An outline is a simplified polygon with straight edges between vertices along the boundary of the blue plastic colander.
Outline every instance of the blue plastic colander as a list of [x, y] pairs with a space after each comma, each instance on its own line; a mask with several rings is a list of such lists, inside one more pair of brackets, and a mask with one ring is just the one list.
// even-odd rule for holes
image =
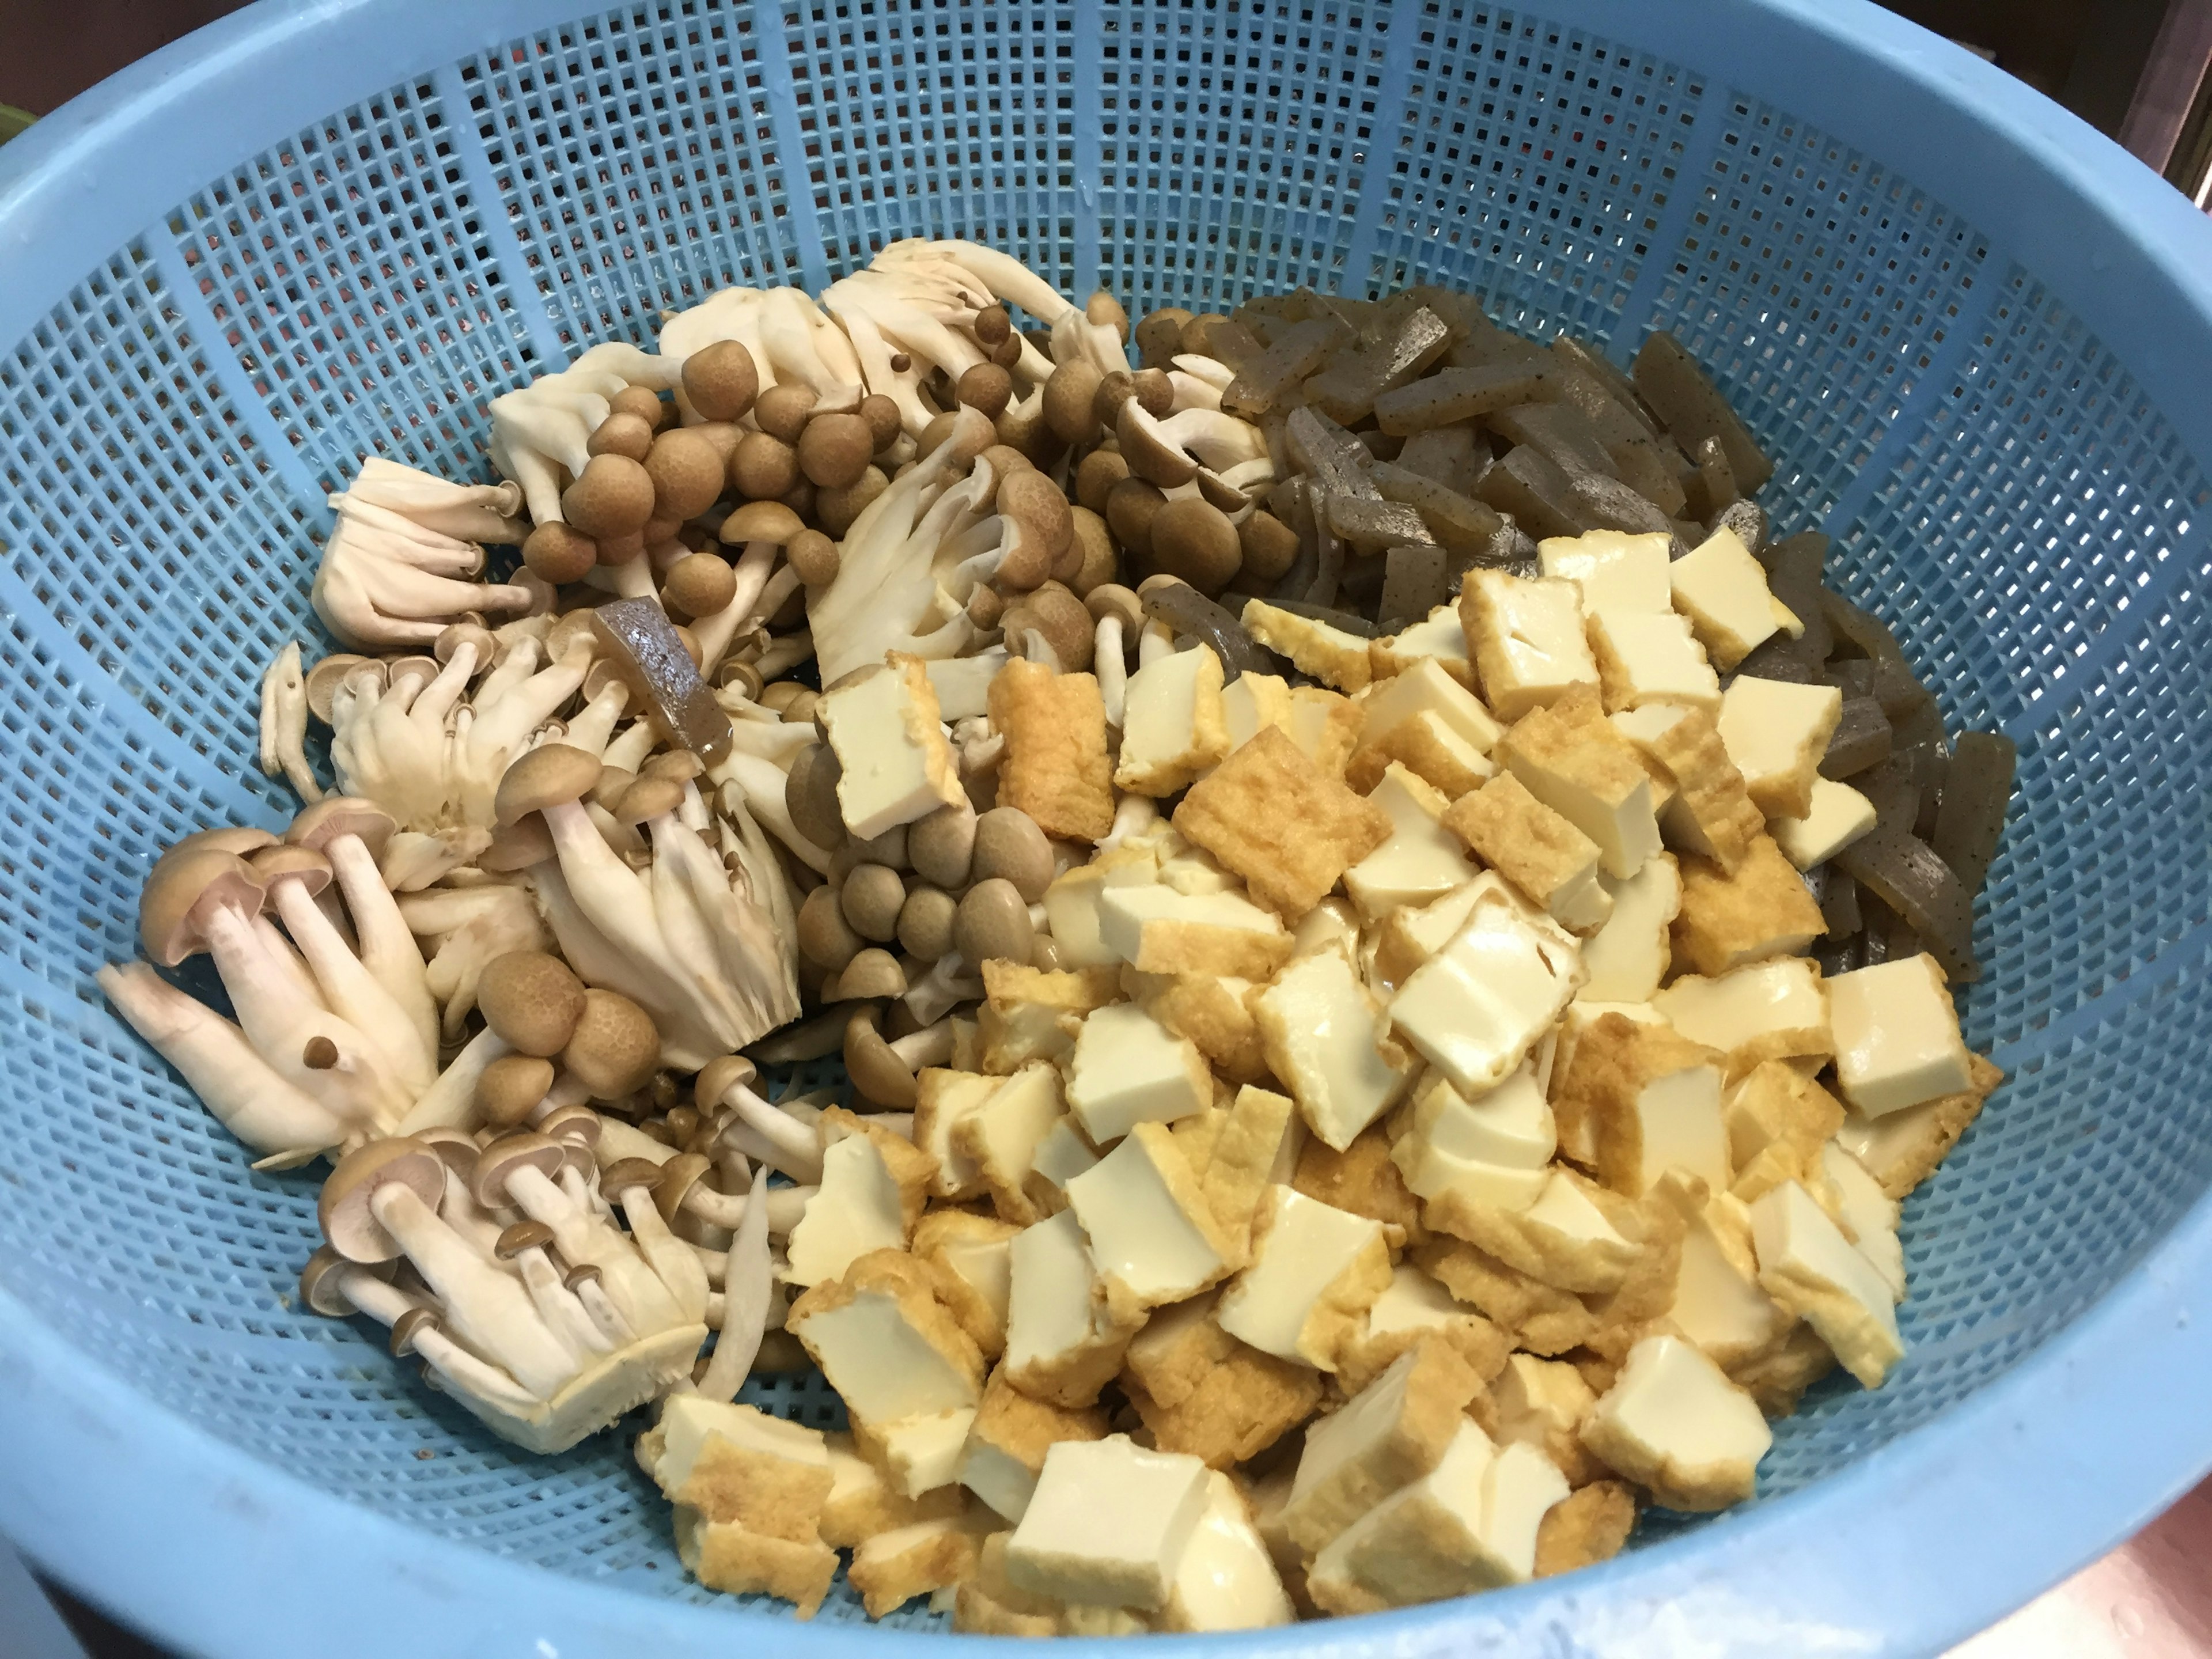
[[[257, 678], [278, 641], [320, 639], [306, 594], [331, 491], [370, 450], [458, 477], [483, 477], [484, 400], [606, 337], [651, 342], [658, 313], [733, 283], [823, 284], [898, 235], [965, 235], [1018, 252], [1065, 290], [1194, 307], [1304, 284], [1359, 294], [1419, 280], [1468, 287], [1530, 334], [1571, 329], [1626, 361], [1650, 327], [1672, 328], [1711, 369], [1780, 465], [1765, 494], [1782, 529], [1827, 529], [1844, 590], [1893, 623], [1959, 726], [2001, 726], [2021, 742], [2020, 797], [1983, 907], [1967, 1032], [2013, 1079], [1906, 1218], [1909, 1359], [1879, 1394], [1832, 1382], [1779, 1430], [1755, 1504], [1565, 1581], [1383, 1618], [1208, 1642], [1219, 1650], [1649, 1656], [1928, 1654], [2109, 1547], [2212, 1466], [2212, 627], [2205, 623], [2212, 228], [2122, 151], [1999, 72], [1857, 0], [1554, 0], [1535, 13], [1459, 0], [661, 0], [571, 19], [572, 0], [270, 0], [119, 76], [0, 152], [0, 1528], [83, 1594], [185, 1649], [228, 1656], [661, 1656], [876, 1650], [941, 1640], [919, 1612], [869, 1628], [842, 1590], [811, 1626], [699, 1591], [676, 1566], [662, 1510], [613, 1437], [551, 1462], [516, 1455], [416, 1385], [364, 1331], [290, 1305], [316, 1231], [309, 1179], [264, 1176], [101, 1004], [93, 969], [131, 953], [142, 872], [171, 839], [215, 821], [278, 822], [293, 803], [252, 766]], [[776, 1382], [750, 1396], [816, 1424], [836, 1411], [820, 1383]]]

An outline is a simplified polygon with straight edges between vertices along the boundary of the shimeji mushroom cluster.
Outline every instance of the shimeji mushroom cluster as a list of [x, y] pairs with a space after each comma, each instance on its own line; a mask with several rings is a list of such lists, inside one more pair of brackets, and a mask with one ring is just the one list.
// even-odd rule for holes
[[[373, 457], [341, 495], [313, 597], [342, 652], [281, 651], [263, 683], [261, 763], [306, 803], [289, 828], [204, 830], [157, 861], [142, 901], [143, 962], [104, 971], [109, 998], [269, 1168], [331, 1161], [301, 1297], [321, 1313], [367, 1316], [498, 1434], [550, 1453], [659, 1400], [638, 1457], [672, 1504], [678, 1553], [703, 1583], [819, 1607], [842, 1567], [873, 1617], [926, 1595], [968, 1630], [1033, 1634], [1239, 1628], [1428, 1601], [1564, 1571], [1619, 1550], [1644, 1503], [1711, 1510], [1749, 1496], [1774, 1417], [1836, 1365], [1878, 1387], [1902, 1356], [1898, 1201], [1936, 1167], [2000, 1079], [1961, 1042], [1948, 985], [1972, 976], [1969, 902], [1996, 845], [2010, 759], [1978, 733], [1953, 745], [1887, 630], [1824, 586], [1819, 537], [1770, 541], [1762, 452], [1679, 344], [1655, 334], [1627, 375], [1570, 337], [1538, 347], [1435, 288], [1361, 302], [1302, 292], [1216, 314], [1073, 303], [1012, 258], [963, 241], [898, 242], [823, 293], [732, 289], [663, 321], [656, 350], [607, 343], [490, 403], [492, 485], [453, 483]], [[749, 1372], [811, 1363], [843, 1396], [852, 1430], [828, 1437], [732, 1403]], [[160, 971], [204, 951], [236, 1018], [188, 996]], [[778, 1091], [784, 1068], [836, 1054], [851, 1092]], [[309, 763], [311, 721], [329, 729], [330, 789]], [[487, 580], [487, 544], [520, 550], [508, 580]]]

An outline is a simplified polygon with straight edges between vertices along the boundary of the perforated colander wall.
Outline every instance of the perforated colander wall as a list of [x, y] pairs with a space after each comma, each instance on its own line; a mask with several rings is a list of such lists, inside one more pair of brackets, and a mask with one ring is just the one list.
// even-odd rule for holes
[[[1869, 155], [1729, 85], [1728, 52], [1681, 64], [1548, 16], [1451, 0], [814, 0], [766, 6], [674, 0], [543, 25], [376, 88], [215, 177], [179, 180], [174, 207], [112, 249], [23, 338], [0, 343], [0, 859], [1, 1281], [94, 1361], [242, 1450], [416, 1526], [573, 1573], [691, 1596], [624, 1447], [611, 1439], [550, 1463], [514, 1457], [398, 1370], [364, 1331], [298, 1314], [289, 1297], [315, 1231], [307, 1178], [262, 1175], [100, 1003], [92, 971], [131, 952], [137, 881], [161, 846], [208, 823], [276, 818], [289, 800], [251, 766], [254, 683], [283, 639], [325, 648], [304, 601], [327, 492], [370, 450], [463, 476], [483, 476], [483, 400], [606, 337], [651, 342], [659, 314], [732, 282], [822, 283], [902, 234], [968, 235], [1011, 248], [1065, 288], [1197, 307], [1304, 283], [1359, 292], [1413, 280], [1462, 283], [1531, 334], [1573, 328], [1626, 360], [1650, 326], [1672, 327], [1706, 361], [1781, 464], [1767, 496], [1784, 526], [1825, 526], [1842, 587], [1895, 623], [1956, 723], [2000, 725], [2022, 743], [2019, 798], [1979, 921], [1992, 976], [1965, 1000], [1969, 1034], [2014, 1073], [1984, 1120], [1906, 1212], [1911, 1357], [1879, 1395], [1830, 1384], [1779, 1431], [1761, 1495], [1786, 1493], [1940, 1413], [2014, 1364], [2095, 1300], [2212, 1184], [2212, 1023], [2197, 991], [2212, 962], [2212, 672], [2203, 664], [2207, 479], [2125, 367], [1992, 234], [1913, 184], [1911, 155]], [[836, 1410], [817, 1382], [769, 1379], [754, 1397], [817, 1423]]]

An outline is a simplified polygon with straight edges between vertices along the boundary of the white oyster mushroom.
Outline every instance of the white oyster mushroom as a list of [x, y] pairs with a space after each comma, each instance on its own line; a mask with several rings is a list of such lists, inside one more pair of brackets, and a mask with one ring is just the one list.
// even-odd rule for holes
[[432, 950], [425, 968], [427, 982], [441, 1011], [441, 1035], [447, 1044], [460, 1041], [467, 1015], [476, 1006], [477, 986], [484, 965], [498, 957], [515, 951], [548, 950], [553, 945], [529, 893], [520, 887], [496, 883], [464, 889], [441, 889], [402, 895], [398, 902], [411, 932]]
[[313, 804], [325, 793], [305, 757], [304, 746], [309, 710], [299, 642], [289, 641], [272, 659], [261, 682], [258, 759], [262, 772], [270, 776], [283, 775], [303, 802]]
[[519, 545], [528, 535], [530, 526], [518, 516], [524, 506], [521, 489], [511, 481], [495, 485], [463, 485], [374, 454], [365, 459], [348, 489], [331, 501], [339, 507], [362, 503], [398, 514], [422, 528], [469, 543]]
[[589, 459], [588, 439], [609, 412], [609, 398], [630, 386], [661, 391], [678, 385], [682, 362], [621, 343], [607, 343], [588, 349], [565, 369], [538, 377], [527, 386], [490, 400], [491, 428], [489, 449], [494, 467], [521, 490], [532, 519], [538, 524], [562, 521], [562, 474], [577, 477]]
[[735, 288], [720, 291], [664, 322], [658, 342], [663, 360], [677, 364], [708, 346], [727, 339], [744, 344], [753, 359], [761, 390], [784, 384], [804, 384], [825, 398], [865, 386], [862, 365], [851, 341], [804, 290], [788, 287], [771, 289]]
[[481, 546], [424, 526], [391, 509], [341, 495], [330, 498], [339, 515], [325, 544], [311, 592], [311, 602], [333, 635], [351, 648], [366, 651], [430, 644], [454, 618], [466, 612], [506, 613], [526, 611], [535, 603], [532, 591], [520, 584], [477, 582], [484, 559]]

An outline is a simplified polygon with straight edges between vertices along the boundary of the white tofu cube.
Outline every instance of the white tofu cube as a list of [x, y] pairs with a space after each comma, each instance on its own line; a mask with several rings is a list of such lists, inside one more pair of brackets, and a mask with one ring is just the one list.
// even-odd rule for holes
[[820, 1185], [788, 1238], [789, 1265], [783, 1275], [788, 1283], [805, 1286], [841, 1277], [854, 1259], [872, 1250], [904, 1248], [909, 1233], [901, 1188], [875, 1144], [865, 1134], [849, 1134], [824, 1149]]
[[1495, 1086], [1525, 1059], [1584, 981], [1578, 951], [1567, 935], [1548, 923], [1538, 923], [1501, 885], [1481, 890], [1465, 923], [1448, 944], [1413, 971], [1389, 1007], [1391, 1027], [1466, 1095], [1478, 1095]]
[[1334, 1291], [1347, 1297], [1339, 1312], [1360, 1315], [1389, 1282], [1389, 1263], [1381, 1224], [1311, 1199], [1285, 1185], [1271, 1185], [1255, 1227], [1251, 1263], [1231, 1281], [1218, 1304], [1217, 1322], [1228, 1334], [1279, 1358], [1327, 1369], [1329, 1358], [1320, 1340], [1315, 1316]]
[[676, 1502], [702, 1463], [711, 1471], [730, 1448], [811, 1470], [829, 1470], [831, 1461], [828, 1444], [820, 1431], [767, 1415], [753, 1407], [713, 1401], [692, 1392], [666, 1395], [653, 1432], [657, 1438], [641, 1444], [641, 1451], [657, 1443], [648, 1472], [665, 1494]]
[[[917, 1271], [909, 1279], [870, 1279], [841, 1299], [835, 1284], [811, 1290], [793, 1306], [786, 1326], [806, 1346], [855, 1419], [880, 1425], [974, 1407], [981, 1395], [981, 1359], [931, 1296]], [[827, 1291], [834, 1305], [818, 1305]]]
[[1786, 629], [1794, 636], [1802, 630], [1802, 623], [1771, 596], [1763, 568], [1731, 529], [1723, 526], [1689, 554], [1669, 567], [1674, 608], [1688, 617], [1717, 669], [1726, 672], [1777, 631]]
[[1875, 1118], [1970, 1088], [1972, 1074], [1950, 994], [1934, 958], [1924, 954], [1836, 975], [1826, 981], [1839, 1084], [1848, 1103], [1868, 1118]]
[[1437, 606], [1423, 622], [1407, 626], [1395, 635], [1370, 643], [1370, 662], [1377, 678], [1395, 677], [1417, 666], [1424, 660], [1433, 659], [1462, 685], [1471, 687], [1474, 680], [1466, 635], [1455, 605]]
[[1873, 803], [1848, 784], [1817, 776], [1812, 783], [1808, 811], [1800, 817], [1779, 817], [1770, 819], [1769, 830], [1787, 857], [1799, 870], [1809, 870], [1825, 862], [1873, 830], [1878, 818]]
[[888, 1486], [910, 1499], [955, 1484], [976, 1413], [971, 1407], [956, 1410], [904, 1419], [887, 1425], [869, 1425], [867, 1432], [874, 1456], [884, 1465]]
[[1125, 1435], [1097, 1441], [1063, 1441], [1051, 1446], [1027, 1508], [1006, 1548], [1006, 1573], [1016, 1587], [1082, 1605], [1159, 1609], [1167, 1602], [1182, 1556], [1205, 1512], [1210, 1494], [1206, 1467], [1196, 1456], [1140, 1449]]
[[1579, 591], [1573, 582], [1547, 578], [1528, 580], [1492, 569], [1474, 569], [1463, 579], [1460, 613], [1487, 703], [1499, 720], [1510, 721], [1549, 703], [1575, 685], [1599, 686], [1600, 678], [1586, 638]]
[[1565, 819], [1598, 847], [1604, 872], [1620, 879], [1634, 875], [1662, 849], [1650, 775], [1633, 746], [1603, 718], [1595, 701], [1578, 696], [1562, 702], [1518, 723], [1500, 744], [1499, 757], [1529, 794]]
[[1770, 1190], [1750, 1206], [1761, 1286], [1781, 1304], [1808, 1322], [1835, 1353], [1838, 1359], [1865, 1388], [1879, 1388], [1904, 1352], [1890, 1288], [1875, 1263], [1851, 1245], [1834, 1222], [1799, 1182], [1789, 1181]]
[[1291, 939], [1279, 917], [1236, 892], [1186, 895], [1161, 885], [1112, 886], [1103, 892], [1098, 902], [1099, 940], [1114, 957], [1146, 973], [1207, 973], [1257, 979], [1269, 976], [1291, 954]]
[[1285, 1083], [1310, 1129], [1329, 1146], [1340, 1151], [1399, 1098], [1410, 1079], [1410, 1058], [1394, 1062], [1379, 1046], [1383, 1016], [1381, 1006], [1340, 954], [1328, 950], [1295, 961], [1252, 1000], [1251, 1007], [1270, 1068]]
[[1095, 1166], [1067, 1182], [1068, 1201], [1088, 1236], [1097, 1270], [1119, 1279], [1138, 1304], [1147, 1308], [1184, 1300], [1211, 1286], [1232, 1269], [1231, 1249], [1208, 1207], [1199, 1182], [1167, 1129], [1158, 1124], [1140, 1122]]
[[1158, 881], [1158, 860], [1150, 848], [1124, 847], [1105, 850], [1086, 864], [1073, 866], [1054, 879], [1042, 898], [1048, 929], [1067, 969], [1115, 965], [1123, 959], [1103, 940], [1100, 902], [1108, 889], [1152, 884]]
[[1711, 1512], [1750, 1498], [1755, 1486], [1757, 1464], [1771, 1447], [1772, 1435], [1757, 1404], [1692, 1343], [1674, 1335], [1647, 1336], [1633, 1347], [1615, 1384], [1599, 1399], [1583, 1422], [1581, 1435], [1590, 1449], [1615, 1470], [1650, 1488], [1658, 1503], [1692, 1512]]
[[1523, 1065], [1491, 1091], [1470, 1098], [1462, 1096], [1444, 1078], [1433, 1077], [1415, 1102], [1413, 1133], [1438, 1150], [1472, 1161], [1522, 1170], [1543, 1170], [1557, 1153], [1556, 1121], [1530, 1066]]
[[1280, 677], [1247, 672], [1225, 685], [1223, 693], [1224, 713], [1231, 753], [1267, 726], [1285, 725], [1291, 717], [1291, 698], [1288, 685]]
[[1175, 793], [1228, 754], [1229, 739], [1223, 703], [1223, 672], [1212, 650], [1201, 644], [1188, 651], [1171, 653], [1139, 669], [1127, 679], [1122, 738], [1114, 781], [1116, 788], [1158, 798]]
[[1668, 572], [1672, 538], [1664, 534], [1636, 534], [1601, 529], [1572, 538], [1547, 538], [1538, 544], [1539, 567], [1544, 576], [1571, 580], [1579, 588], [1586, 613], [1609, 609], [1646, 613], [1668, 612], [1674, 607]]
[[1449, 803], [1437, 789], [1394, 761], [1367, 798], [1390, 815], [1393, 829], [1389, 839], [1344, 873], [1345, 889], [1370, 921], [1400, 905], [1424, 905], [1466, 884], [1476, 873], [1458, 839], [1442, 826], [1441, 818]]
[[[1492, 888], [1506, 890], [1500, 877], [1486, 872], [1452, 891], [1417, 908], [1403, 908], [1387, 914], [1374, 937], [1375, 957], [1369, 981], [1378, 987], [1400, 985], [1418, 966], [1446, 945], [1465, 923], [1481, 892]], [[1357, 949], [1358, 933], [1353, 929], [1353, 949]]]
[[1711, 978], [1686, 974], [1651, 998], [1652, 1004], [1681, 1035], [1728, 1055], [1727, 1076], [1733, 1081], [1767, 1059], [1824, 1058], [1834, 1051], [1828, 1000], [1817, 963], [1807, 957], [1771, 957]]
[[1599, 881], [1613, 899], [1613, 911], [1603, 927], [1581, 944], [1581, 955], [1587, 978], [1577, 995], [1578, 1002], [1649, 1002], [1664, 980], [1672, 963], [1668, 927], [1680, 909], [1681, 887], [1679, 863], [1670, 854], [1650, 858], [1636, 874], [1625, 879], [1601, 875]]
[[1170, 1122], [1212, 1105], [1212, 1074], [1196, 1045], [1170, 1032], [1137, 1004], [1115, 1004], [1097, 1010], [1086, 1018], [1076, 1042], [1067, 1081], [1067, 1103], [1079, 1127], [1095, 1146], [1121, 1139], [1139, 1121]]
[[1100, 1156], [1083, 1136], [1072, 1117], [1064, 1115], [1055, 1121], [1037, 1145], [1032, 1164], [1035, 1172], [1055, 1188], [1065, 1190], [1069, 1182], [1097, 1164]]
[[1059, 1375], [1102, 1340], [1105, 1315], [1093, 1296], [1099, 1281], [1096, 1261], [1079, 1219], [1071, 1208], [1022, 1230], [1009, 1243], [1009, 1280], [1005, 1360], [1010, 1376], [1047, 1377]]
[[991, 1097], [954, 1129], [952, 1141], [978, 1168], [983, 1183], [1009, 1221], [1022, 1222], [1035, 1213], [1022, 1194], [1039, 1146], [1062, 1114], [1059, 1073], [1048, 1061], [1032, 1061], [1003, 1081]]
[[1688, 619], [1671, 611], [1654, 611], [1614, 608], [1593, 611], [1587, 623], [1591, 648], [1600, 671], [1604, 705], [1608, 713], [1632, 711], [1652, 703], [1686, 704], [1717, 716], [1723, 702], [1718, 678]]
[[918, 1074], [914, 1143], [938, 1161], [931, 1191], [939, 1198], [964, 1199], [981, 1192], [981, 1173], [975, 1160], [956, 1148], [952, 1139], [959, 1124], [985, 1104], [1005, 1082], [1000, 1077], [930, 1066]]
[[823, 695], [817, 709], [842, 770], [836, 790], [842, 816], [854, 837], [866, 840], [966, 799], [925, 665], [918, 659], [893, 653], [886, 666]]
[[1752, 801], [1770, 818], [1802, 818], [1811, 809], [1819, 767], [1840, 720], [1843, 692], [1832, 686], [1800, 684], [1739, 674], [1723, 696], [1717, 726], [1724, 750], [1742, 776]]
[[1408, 719], [1424, 712], [1433, 714], [1446, 729], [1462, 738], [1481, 755], [1487, 756], [1502, 732], [1502, 727], [1479, 700], [1438, 661], [1424, 660], [1374, 687], [1361, 700], [1364, 741], [1372, 741]]
[[1297, 1616], [1265, 1541], [1261, 1539], [1235, 1482], [1225, 1473], [1207, 1471], [1206, 1505], [1178, 1562], [1161, 1626], [1169, 1631], [1198, 1632], [1257, 1629], [1291, 1624]]
[[1680, 1332], [1724, 1368], [1762, 1352], [1784, 1334], [1796, 1319], [1759, 1286], [1749, 1211], [1738, 1200], [1723, 1192], [1711, 1196], [1705, 1212], [1691, 1222], [1685, 1237], [1670, 1318]]
[[1906, 1273], [1902, 1247], [1897, 1235], [1900, 1209], [1857, 1158], [1832, 1140], [1822, 1147], [1822, 1171], [1840, 1202], [1842, 1218], [1854, 1234], [1853, 1243], [1878, 1271], [1894, 1300], [1902, 1302], [1906, 1291]]

